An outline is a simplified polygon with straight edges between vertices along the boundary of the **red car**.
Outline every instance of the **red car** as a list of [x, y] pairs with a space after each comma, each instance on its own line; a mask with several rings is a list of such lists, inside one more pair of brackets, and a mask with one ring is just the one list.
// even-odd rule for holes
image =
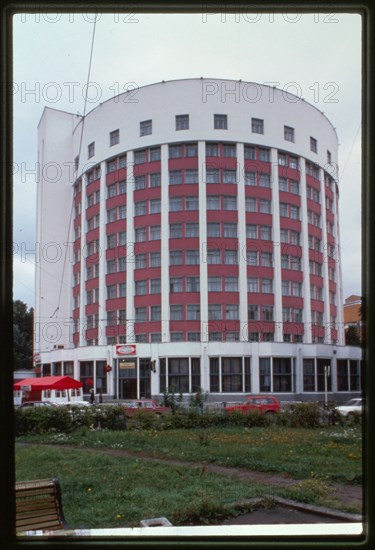
[[144, 411], [148, 413], [153, 413], [160, 416], [161, 415], [166, 414], [171, 412], [171, 408], [169, 407], [159, 405], [158, 402], [152, 399], [141, 399], [137, 400], [131, 400], [124, 402], [124, 406], [126, 410], [126, 416], [132, 416], [136, 411], [140, 410]]
[[246, 398], [244, 403], [239, 404], [225, 407], [224, 410], [229, 413], [238, 412], [246, 413], [255, 410], [261, 413], [272, 415], [280, 412], [281, 407], [279, 401], [275, 397], [266, 395], [251, 395]]

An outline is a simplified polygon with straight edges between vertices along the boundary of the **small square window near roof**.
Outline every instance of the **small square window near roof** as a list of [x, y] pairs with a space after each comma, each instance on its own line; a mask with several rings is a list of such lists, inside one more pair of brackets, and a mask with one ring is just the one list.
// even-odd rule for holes
[[189, 115], [176, 115], [176, 130], [190, 129], [189, 128]]
[[287, 141], [294, 142], [294, 128], [288, 126], [284, 126], [284, 139]]
[[251, 121], [251, 128], [253, 133], [264, 134], [264, 120], [262, 119], [256, 118], [252, 118]]
[[214, 129], [227, 129], [227, 115], [225, 114], [214, 114]]
[[113, 130], [115, 131], [110, 132], [110, 146], [113, 146], [119, 143], [119, 129]]
[[152, 120], [148, 120], [140, 122], [140, 136], [143, 136], [152, 134]]
[[93, 142], [88, 145], [88, 158], [90, 158], [94, 156], [95, 154], [95, 142]]

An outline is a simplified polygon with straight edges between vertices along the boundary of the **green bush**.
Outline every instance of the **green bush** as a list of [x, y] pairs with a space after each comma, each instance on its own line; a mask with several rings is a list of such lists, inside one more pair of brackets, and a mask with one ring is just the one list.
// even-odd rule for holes
[[278, 418], [278, 423], [285, 426], [295, 428], [316, 428], [321, 426], [321, 417], [322, 411], [320, 405], [317, 403], [291, 403], [286, 405], [284, 409]]
[[125, 430], [127, 427], [127, 421], [124, 408], [120, 406], [105, 406], [81, 407], [66, 405], [68, 406], [50, 407], [38, 407], [27, 409], [18, 408], [15, 412], [15, 432], [17, 436], [29, 434], [41, 434], [51, 432], [68, 433], [76, 429], [85, 428], [93, 430], [99, 429], [118, 430]]

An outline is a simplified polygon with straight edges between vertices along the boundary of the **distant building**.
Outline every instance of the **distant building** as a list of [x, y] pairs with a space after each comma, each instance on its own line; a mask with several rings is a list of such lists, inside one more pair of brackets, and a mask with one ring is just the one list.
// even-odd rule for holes
[[344, 325], [346, 333], [349, 328], [354, 328], [357, 330], [358, 338], [361, 340], [363, 337], [363, 325], [362, 316], [361, 312], [362, 300], [361, 296], [357, 295], [350, 295], [345, 301], [343, 310], [344, 312]]
[[329, 390], [332, 397], [346, 398], [339, 393], [360, 391], [360, 349], [345, 346], [338, 204], [339, 198], [337, 158], [338, 141], [335, 129], [323, 113], [314, 106], [279, 89], [250, 82], [214, 79], [183, 79], [144, 86], [105, 101], [83, 117], [45, 107], [38, 129], [40, 174], [37, 199], [37, 240], [41, 256], [36, 264], [35, 351], [40, 353], [43, 375], [69, 375], [82, 381], [85, 395], [93, 388], [117, 399], [162, 396], [164, 389], [173, 387], [187, 396], [201, 387], [214, 401], [240, 400], [245, 393], [274, 393], [284, 400], [320, 400], [324, 394], [325, 370], [330, 365]]

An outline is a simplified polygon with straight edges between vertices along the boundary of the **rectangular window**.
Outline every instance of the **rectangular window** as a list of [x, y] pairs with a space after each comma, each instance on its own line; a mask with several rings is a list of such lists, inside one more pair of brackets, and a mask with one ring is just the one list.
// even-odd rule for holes
[[182, 251], [180, 250], [174, 250], [170, 251], [170, 265], [182, 265]]
[[126, 154], [121, 156], [120, 156], [118, 160], [118, 167], [119, 169], [126, 168], [127, 160]]
[[262, 134], [264, 133], [264, 123], [263, 119], [253, 118], [251, 120], [251, 129], [253, 133]]
[[208, 307], [208, 319], [211, 320], [221, 320], [222, 318], [222, 309], [221, 304], [209, 304]]
[[246, 197], [245, 200], [245, 208], [246, 212], [256, 212], [257, 210], [257, 208], [256, 199], [252, 197]]
[[161, 226], [159, 225], [157, 226], [151, 226], [150, 229], [150, 240], [160, 240], [161, 238]]
[[206, 174], [206, 181], [208, 184], [212, 184], [219, 183], [220, 181], [220, 176], [219, 169], [207, 169]]
[[182, 147], [179, 143], [179, 145], [170, 145], [169, 148], [169, 158], [181, 158], [182, 156]]
[[224, 196], [223, 201], [223, 209], [226, 210], [234, 211], [237, 210], [237, 198], [234, 196]]
[[247, 224], [246, 227], [246, 237], [249, 239], [257, 239], [257, 226], [253, 224]]
[[199, 223], [197, 222], [192, 222], [190, 223], [186, 223], [186, 238], [200, 237], [199, 236]]
[[239, 319], [239, 308], [238, 304], [226, 304], [225, 309], [225, 319], [228, 320], [235, 320]]
[[261, 226], [260, 231], [260, 238], [263, 240], [272, 240], [272, 228], [269, 226]]
[[181, 305], [171, 305], [170, 308], [170, 317], [171, 321], [179, 321], [183, 320], [183, 306]]
[[228, 292], [238, 292], [238, 278], [236, 277], [225, 277], [225, 291]]
[[248, 320], [251, 321], [259, 320], [259, 307], [258, 305], [250, 304], [248, 306]]
[[186, 196], [185, 199], [185, 208], [187, 211], [198, 210], [199, 210], [199, 198], [194, 196]]
[[126, 260], [127, 260], [126, 256], [123, 256], [118, 258], [118, 270], [119, 272], [126, 271]]
[[187, 169], [185, 172], [185, 183], [188, 184], [193, 184], [198, 183], [198, 170], [194, 169]]
[[170, 224], [170, 238], [182, 238], [182, 224]]
[[236, 238], [237, 236], [237, 224], [233, 223], [224, 223], [224, 237], [227, 238]]
[[161, 174], [159, 173], [151, 173], [149, 176], [149, 187], [151, 188], [160, 187], [161, 185]]
[[140, 175], [142, 176], [136, 176], [134, 179], [134, 186], [135, 190], [139, 190], [147, 188], [146, 187], [146, 176], [144, 175]]
[[90, 158], [94, 156], [95, 154], [95, 142], [93, 142], [88, 145], [88, 158]]
[[311, 137], [310, 138], [310, 150], [315, 153], [317, 153], [317, 140], [315, 138]]
[[186, 291], [189, 292], [199, 292], [200, 288], [200, 281], [199, 277], [187, 277], [186, 282]]
[[220, 208], [220, 197], [218, 196], [209, 196], [211, 195], [207, 196], [207, 210], [219, 210]]
[[187, 304], [186, 317], [187, 320], [200, 320], [200, 305], [198, 304]]
[[116, 271], [116, 264], [114, 259], [107, 261], [107, 274], [115, 273]]
[[199, 250], [187, 250], [186, 253], [186, 265], [199, 265], [200, 259], [200, 257]]
[[134, 164], [142, 164], [146, 162], [146, 150], [139, 150], [134, 152]]
[[139, 228], [135, 229], [135, 242], [145, 242], [147, 239], [147, 231], [146, 227], [141, 227], [143, 228]]
[[138, 295], [146, 295], [147, 293], [147, 281], [145, 280], [141, 280], [143, 281], [135, 281], [135, 294]]
[[161, 319], [161, 306], [151, 306], [150, 309], [150, 321], [160, 321]]
[[198, 147], [196, 143], [187, 143], [189, 144], [185, 144], [185, 157], [197, 157], [198, 155]]
[[265, 321], [273, 321], [273, 306], [267, 306], [263, 305], [262, 308], [262, 320]]
[[226, 157], [230, 157], [235, 158], [236, 156], [236, 144], [223, 144], [223, 156]]
[[221, 263], [221, 251], [219, 250], [207, 250], [207, 263], [210, 264], [215, 264], [217, 265]]
[[150, 268], [153, 267], [161, 267], [161, 253], [159, 252], [151, 252], [150, 255]]
[[135, 321], [138, 322], [147, 322], [147, 308], [145, 307], [136, 307], [135, 310]]
[[179, 293], [183, 291], [183, 279], [180, 277], [171, 277], [170, 280], [170, 292], [173, 293]]
[[119, 143], [119, 129], [110, 132], [110, 146], [113, 146]]
[[159, 213], [161, 212], [161, 199], [154, 199], [149, 201], [149, 210], [150, 214]]
[[225, 264], [228, 265], [237, 265], [238, 263], [238, 254], [237, 250], [225, 250]]
[[180, 197], [174, 197], [169, 199], [169, 211], [172, 212], [181, 211], [182, 209], [182, 198]]
[[116, 159], [114, 159], [112, 160], [107, 162], [106, 165], [106, 170], [107, 174], [115, 172], [116, 168]]
[[153, 147], [155, 148], [150, 148], [149, 153], [149, 158], [150, 162], [153, 162], [160, 161], [161, 157], [161, 151], [160, 147]]
[[135, 269], [145, 269], [146, 267], [146, 255], [144, 254], [136, 254], [135, 257]]
[[268, 149], [263, 148], [259, 148], [258, 155], [259, 153], [259, 160], [263, 162], [270, 162], [270, 150]]
[[143, 136], [152, 134], [152, 120], [148, 120], [140, 122], [140, 136]]
[[207, 224], [207, 237], [214, 238], [218, 238], [221, 236], [220, 229], [220, 223], [215, 223], [211, 222]]
[[261, 280], [262, 288], [262, 293], [272, 293], [273, 291], [273, 283], [272, 279], [263, 279]]
[[180, 130], [189, 129], [189, 115], [176, 115], [175, 120], [176, 126], [176, 130]]
[[290, 168], [298, 170], [299, 169], [299, 165], [298, 158], [293, 156], [289, 156], [289, 166]]
[[294, 142], [294, 128], [288, 126], [284, 126], [284, 139], [287, 141]]
[[256, 186], [256, 173], [254, 172], [246, 171], [245, 174], [245, 185], [252, 186]]
[[116, 285], [108, 285], [107, 288], [107, 299], [112, 299], [116, 298]]
[[259, 292], [259, 283], [258, 278], [254, 277], [248, 277], [247, 280], [247, 290], [248, 292], [257, 293]]
[[161, 279], [151, 279], [150, 282], [150, 294], [157, 294], [161, 293]]
[[271, 186], [270, 174], [261, 173], [259, 176], [259, 186], [261, 187], [265, 187], [270, 188]]
[[237, 175], [236, 170], [224, 170], [224, 175], [223, 180], [225, 184], [236, 184], [237, 182]]
[[138, 201], [140, 202], [136, 202], [134, 206], [134, 214], [135, 216], [146, 215], [147, 211], [147, 205], [146, 201]]
[[169, 171], [169, 184], [172, 185], [178, 184], [182, 184], [182, 171], [180, 170]]
[[255, 148], [256, 147], [252, 146], [245, 145], [244, 148], [244, 156], [245, 160], [254, 160], [256, 159]]
[[214, 114], [214, 129], [227, 129], [227, 115], [223, 114]]
[[221, 283], [221, 277], [213, 276], [209, 277], [208, 278], [208, 292], [221, 292], [222, 288]]
[[271, 202], [270, 200], [262, 199], [260, 201], [260, 212], [270, 214], [271, 212]]
[[112, 184], [107, 187], [107, 198], [111, 198], [115, 196], [116, 196], [116, 184]]

